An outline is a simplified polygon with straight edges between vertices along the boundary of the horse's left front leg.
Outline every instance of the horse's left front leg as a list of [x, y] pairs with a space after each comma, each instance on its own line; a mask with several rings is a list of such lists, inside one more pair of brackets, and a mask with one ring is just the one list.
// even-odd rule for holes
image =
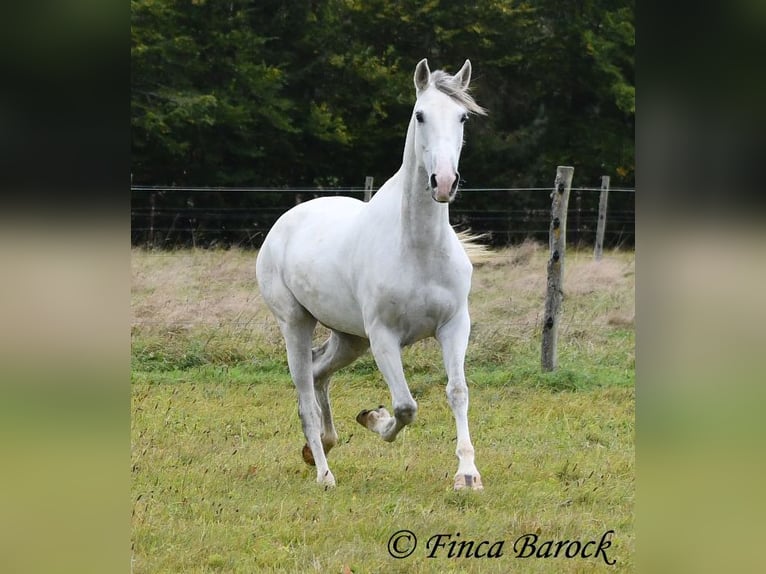
[[448, 401], [455, 417], [457, 432], [457, 443], [456, 454], [459, 460], [458, 470], [455, 475], [454, 488], [458, 490], [468, 487], [478, 491], [483, 489], [481, 478], [474, 461], [474, 448], [471, 442], [468, 424], [468, 406], [469, 400], [464, 368], [464, 360], [470, 333], [470, 318], [466, 308], [438, 329], [436, 336], [442, 348], [443, 358], [448, 377], [448, 382], [446, 390]]
[[394, 414], [393, 416], [382, 406], [372, 410], [364, 410], [357, 415], [356, 419], [361, 425], [378, 434], [386, 441], [393, 442], [400, 430], [415, 420], [417, 409], [417, 405], [410, 392], [404, 374], [401, 356], [401, 347], [399, 339], [391, 332], [383, 328], [370, 330], [370, 347], [375, 360], [391, 392]]

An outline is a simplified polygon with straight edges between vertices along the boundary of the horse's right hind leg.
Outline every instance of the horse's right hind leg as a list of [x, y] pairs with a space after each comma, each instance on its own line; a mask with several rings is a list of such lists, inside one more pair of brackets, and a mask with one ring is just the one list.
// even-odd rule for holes
[[[321, 345], [312, 350], [313, 362], [313, 375], [315, 394], [318, 403], [321, 409], [322, 425], [321, 440], [325, 454], [337, 444], [337, 432], [334, 426], [329, 396], [330, 381], [332, 374], [351, 363], [368, 349], [370, 343], [367, 339], [335, 331], [332, 331], [330, 337]], [[315, 461], [308, 443], [303, 448], [303, 460], [308, 464], [314, 465]]]
[[289, 370], [298, 394], [299, 413], [308, 448], [315, 462], [317, 470], [317, 482], [330, 486], [335, 486], [335, 479], [329, 468], [322, 443], [320, 431], [321, 425], [322, 411], [315, 396], [312, 363], [312, 336], [317, 321], [303, 309], [301, 313], [292, 313], [289, 321], [278, 319], [279, 325], [285, 340]]
[[298, 406], [303, 430], [309, 450], [316, 464], [318, 483], [331, 486], [335, 486], [335, 480], [328, 466], [321, 439], [321, 428], [322, 412], [315, 395], [314, 386], [312, 348], [313, 334], [317, 321], [297, 300], [283, 280], [281, 271], [277, 263], [284, 255], [279, 253], [279, 248], [272, 245], [267, 237], [256, 260], [256, 274], [262, 297], [274, 315], [285, 341], [289, 370], [298, 394]]

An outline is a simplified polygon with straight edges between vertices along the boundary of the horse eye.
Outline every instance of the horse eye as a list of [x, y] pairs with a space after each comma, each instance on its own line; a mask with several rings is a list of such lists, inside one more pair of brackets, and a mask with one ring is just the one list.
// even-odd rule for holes
[[460, 121], [461, 123], [465, 123], [468, 119], [468, 114], [466, 113], [461, 116]]
[[423, 111], [417, 111], [415, 114], [415, 116], [417, 120], [419, 123], [423, 123], [424, 121]]

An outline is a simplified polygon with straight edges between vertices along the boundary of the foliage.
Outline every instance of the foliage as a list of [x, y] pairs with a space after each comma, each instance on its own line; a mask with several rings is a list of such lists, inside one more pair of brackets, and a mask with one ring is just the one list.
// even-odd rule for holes
[[469, 126], [461, 172], [469, 186], [534, 185], [549, 181], [557, 164], [575, 165], [577, 181], [594, 186], [600, 175], [610, 174], [614, 185], [634, 184], [634, 9], [632, 0], [529, 1], [479, 0], [470, 2], [363, 0], [289, 1], [131, 0], [133, 178], [135, 183], [205, 185], [359, 185], [368, 174], [381, 184], [399, 165], [405, 129], [413, 100], [412, 73], [417, 60], [428, 57], [432, 67], [455, 71], [467, 57], [473, 60], [476, 98], [491, 114]]

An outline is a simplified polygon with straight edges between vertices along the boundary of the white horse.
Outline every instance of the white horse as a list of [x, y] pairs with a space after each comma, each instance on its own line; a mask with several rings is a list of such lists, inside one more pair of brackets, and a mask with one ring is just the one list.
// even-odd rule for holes
[[[431, 72], [425, 58], [417, 64], [414, 76], [417, 98], [408, 129], [401, 168], [379, 190], [368, 203], [345, 197], [324, 197], [302, 203], [282, 215], [269, 232], [257, 257], [256, 270], [261, 294], [277, 320], [285, 340], [289, 369], [298, 393], [299, 413], [307, 443], [302, 452], [305, 462], [316, 465], [318, 483], [333, 486], [336, 481], [328, 466], [326, 454], [337, 442], [328, 393], [331, 375], [370, 348], [391, 392], [394, 416], [382, 407], [360, 412], [356, 421], [388, 441], [393, 441], [401, 429], [415, 420], [417, 405], [409, 390], [403, 370], [401, 348], [429, 336], [438, 339], [449, 380], [445, 391], [456, 421], [458, 467], [453, 487], [482, 489], [467, 421], [468, 393], [464, 371], [464, 358], [469, 338], [470, 322], [467, 302], [473, 268], [462, 242], [449, 223], [448, 204], [454, 199], [460, 177], [457, 169], [463, 142], [463, 125], [470, 113], [486, 113], [467, 93], [472, 70], [468, 60], [454, 77], [442, 71]], [[312, 349], [312, 338], [317, 321], [329, 328], [332, 334], [321, 346]]]

